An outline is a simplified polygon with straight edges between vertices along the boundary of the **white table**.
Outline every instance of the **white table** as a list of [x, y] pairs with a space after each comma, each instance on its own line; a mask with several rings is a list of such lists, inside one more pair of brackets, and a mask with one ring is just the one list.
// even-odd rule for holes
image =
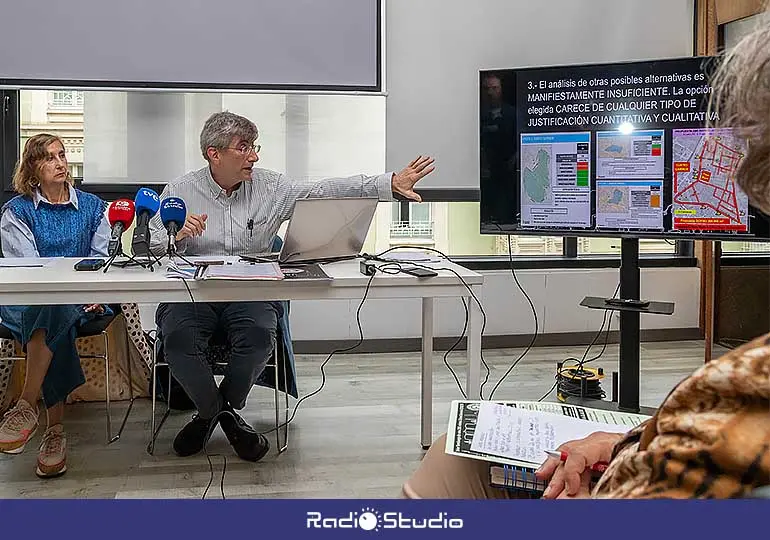
[[[190, 295], [182, 280], [165, 278], [165, 265], [152, 272], [141, 267], [121, 268], [113, 266], [106, 272], [79, 272], [72, 269], [77, 259], [62, 258], [54, 260], [44, 267], [32, 268], [14, 268], [0, 267], [0, 301], [1, 305], [190, 302]], [[481, 343], [482, 320], [481, 312], [470, 291], [480, 300], [483, 276], [453, 263], [443, 262], [425, 265], [437, 268], [451, 268], [461, 276], [465, 284], [451, 271], [439, 270], [439, 276], [425, 279], [404, 275], [376, 274], [366, 298], [395, 299], [422, 298], [422, 315], [421, 444], [425, 449], [432, 443], [432, 371], [434, 324], [434, 298], [461, 297], [468, 299], [469, 311], [467, 343], [466, 392], [469, 399], [478, 399], [480, 390]], [[370, 278], [359, 273], [359, 261], [347, 261], [324, 265], [333, 282], [273, 281], [186, 281], [196, 302], [212, 302], [278, 300], [361, 299]]]

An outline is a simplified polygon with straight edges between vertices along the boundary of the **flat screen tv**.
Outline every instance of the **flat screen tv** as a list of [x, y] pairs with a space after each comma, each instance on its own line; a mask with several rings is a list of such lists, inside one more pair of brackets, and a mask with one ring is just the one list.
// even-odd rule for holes
[[691, 57], [651, 61], [481, 71], [479, 79], [481, 233], [491, 234], [518, 234], [724, 240], [767, 240], [770, 236], [770, 220], [750, 203], [735, 181], [735, 174], [747, 150], [730, 128], [708, 128], [708, 102], [711, 90], [709, 80], [718, 59], [712, 57]]

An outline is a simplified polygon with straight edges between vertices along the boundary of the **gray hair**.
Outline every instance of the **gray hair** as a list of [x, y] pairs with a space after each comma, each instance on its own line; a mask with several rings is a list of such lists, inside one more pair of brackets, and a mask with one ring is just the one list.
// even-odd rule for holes
[[226, 148], [234, 138], [239, 138], [251, 144], [257, 139], [258, 133], [257, 127], [253, 122], [246, 118], [227, 111], [213, 113], [207, 120], [204, 125], [200, 135], [200, 146], [203, 157], [208, 161], [207, 149], [211, 147], [219, 149]]
[[747, 154], [741, 162], [736, 175], [736, 181], [747, 194], [752, 204], [766, 213], [770, 213], [770, 15], [766, 11], [753, 31], [744, 37], [735, 47], [724, 54], [712, 79], [713, 88], [708, 107], [708, 119], [714, 114], [718, 115], [717, 119], [709, 123], [716, 127], [734, 128], [736, 136], [747, 143]]

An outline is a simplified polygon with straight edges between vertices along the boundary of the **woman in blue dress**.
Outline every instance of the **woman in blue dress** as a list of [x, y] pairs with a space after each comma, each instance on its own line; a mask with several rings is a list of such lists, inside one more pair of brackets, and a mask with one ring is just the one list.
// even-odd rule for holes
[[[52, 306], [0, 306], [0, 324], [8, 328], [26, 351], [25, 381], [19, 400], [3, 417], [0, 423], [0, 452], [20, 454], [38, 428], [38, 399], [41, 393], [47, 414], [47, 425], [40, 444], [36, 472], [39, 477], [57, 477], [66, 471], [67, 443], [62, 424], [66, 397], [85, 381], [76, 346], [77, 328], [90, 320], [108, 313], [110, 309], [100, 305], [56, 305]], [[58, 137], [48, 134], [37, 134], [27, 141], [13, 179], [13, 186], [18, 195], [6, 203], [0, 211], [0, 242], [4, 257], [83, 257], [106, 256], [110, 230], [105, 211], [106, 204], [97, 196], [75, 189], [69, 170], [64, 146]]]

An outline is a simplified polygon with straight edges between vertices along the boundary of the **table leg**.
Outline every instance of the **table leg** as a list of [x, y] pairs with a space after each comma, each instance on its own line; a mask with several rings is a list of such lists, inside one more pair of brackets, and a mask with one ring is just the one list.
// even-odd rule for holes
[[433, 416], [432, 401], [432, 384], [433, 380], [432, 373], [433, 348], [434, 326], [434, 298], [422, 298], [422, 345], [421, 366], [422, 370], [421, 383], [421, 431], [420, 438], [423, 449], [427, 449], [432, 442], [432, 422]]
[[[467, 298], [469, 314], [467, 355], [466, 378], [466, 394], [468, 399], [480, 399], [481, 345], [482, 324], [483, 322], [480, 309], [478, 304], [473, 297]], [[474, 287], [474, 293], [478, 299], [481, 294], [480, 287]]]

